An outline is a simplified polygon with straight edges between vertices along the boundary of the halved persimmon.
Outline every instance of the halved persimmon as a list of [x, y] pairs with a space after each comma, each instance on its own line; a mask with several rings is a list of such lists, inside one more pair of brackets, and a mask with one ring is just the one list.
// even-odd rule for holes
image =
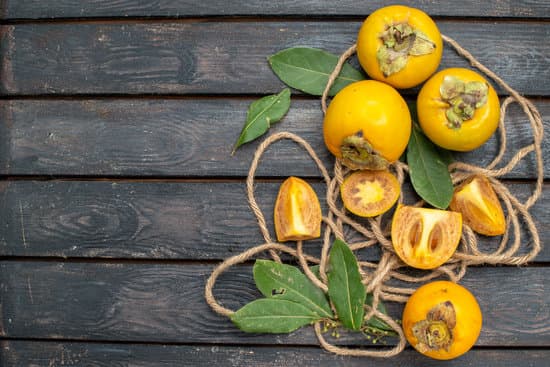
[[476, 232], [488, 236], [495, 236], [504, 234], [506, 227], [506, 222], [503, 210], [496, 194], [488, 178], [482, 175], [475, 175], [464, 182], [455, 189], [450, 205], [451, 210], [459, 212], [462, 214], [464, 222]]
[[394, 214], [392, 222], [391, 235], [393, 247], [398, 256], [409, 266], [421, 269], [433, 269], [445, 263], [454, 253], [460, 241], [462, 230], [462, 217], [461, 213], [445, 210], [399, 205]]
[[342, 200], [346, 209], [356, 215], [363, 217], [371, 217], [382, 214], [391, 208], [397, 200], [401, 192], [399, 183], [396, 177], [386, 170], [378, 170], [374, 171], [368, 170], [360, 170], [352, 173], [345, 178], [340, 188]]
[[322, 216], [320, 204], [317, 195], [310, 185], [305, 181], [299, 178], [291, 176], [284, 181], [281, 186], [276, 201], [274, 211], [274, 221], [277, 240], [281, 242], [294, 240], [294, 241], [311, 239], [320, 237]]

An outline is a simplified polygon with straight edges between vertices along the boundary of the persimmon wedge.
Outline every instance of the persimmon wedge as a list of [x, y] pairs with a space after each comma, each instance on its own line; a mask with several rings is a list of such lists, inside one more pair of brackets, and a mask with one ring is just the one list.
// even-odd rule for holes
[[463, 217], [464, 223], [471, 227], [475, 232], [489, 236], [496, 236], [504, 234], [506, 229], [506, 221], [502, 207], [494, 190], [488, 179], [482, 175], [476, 175], [471, 177], [455, 189], [450, 205], [451, 210], [461, 212]]
[[392, 221], [391, 236], [394, 249], [398, 256], [409, 266], [420, 269], [433, 269], [445, 263], [454, 253], [460, 241], [462, 230], [462, 217], [460, 213], [446, 210], [423, 208], [403, 205], [399, 205], [394, 214]]
[[322, 214], [319, 201], [315, 192], [307, 182], [297, 177], [291, 176], [282, 183], [277, 197], [274, 209], [274, 220], [276, 236], [279, 242], [304, 240], [316, 238], [320, 237]]
[[360, 170], [349, 174], [344, 180], [340, 188], [342, 200], [347, 210], [356, 215], [363, 217], [371, 217], [382, 214], [390, 209], [396, 202], [401, 192], [399, 182], [395, 176], [386, 170]]

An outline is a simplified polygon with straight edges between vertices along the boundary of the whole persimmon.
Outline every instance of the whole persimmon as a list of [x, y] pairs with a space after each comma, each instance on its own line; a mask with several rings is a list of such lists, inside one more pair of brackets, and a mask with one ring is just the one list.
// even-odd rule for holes
[[371, 78], [387, 83], [397, 88], [409, 88], [419, 85], [431, 76], [437, 69], [441, 60], [443, 49], [442, 37], [436, 24], [429, 15], [418, 9], [400, 5], [393, 5], [378, 9], [369, 15], [363, 23], [359, 31], [357, 39], [357, 56], [362, 67]]
[[461, 285], [448, 281], [436, 281], [426, 284], [417, 289], [410, 297], [405, 306], [402, 319], [403, 330], [408, 341], [417, 351], [431, 358], [442, 360], [453, 359], [467, 352], [475, 343], [481, 331], [482, 325], [482, 314], [478, 302], [471, 292]]
[[328, 150], [341, 160], [343, 164], [352, 169], [386, 169], [389, 164], [399, 159], [406, 148], [411, 132], [411, 117], [407, 104], [401, 95], [390, 85], [374, 80], [362, 80], [348, 85], [337, 93], [328, 106], [323, 125], [324, 140]]
[[417, 98], [417, 109], [420, 126], [430, 140], [441, 147], [451, 150], [460, 151], [470, 151], [479, 147], [489, 139], [498, 127], [500, 116], [500, 105], [497, 93], [484, 77], [470, 69], [462, 68], [449, 68], [441, 71], [432, 76], [422, 87]]

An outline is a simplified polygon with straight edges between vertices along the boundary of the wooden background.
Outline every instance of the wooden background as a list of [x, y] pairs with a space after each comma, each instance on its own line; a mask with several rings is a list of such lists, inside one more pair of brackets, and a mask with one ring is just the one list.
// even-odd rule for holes
[[[241, 147], [233, 157], [229, 154], [244, 122], [248, 105], [262, 95], [278, 92], [283, 86], [268, 68], [266, 57], [291, 46], [311, 46], [339, 54], [353, 43], [362, 20], [386, 1], [334, 1], [116, 0], [65, 1], [57, 0], [0, 0], [0, 350], [0, 366], [270, 366], [357, 366], [439, 366], [409, 348], [395, 358], [383, 360], [337, 357], [321, 350], [310, 327], [288, 335], [248, 335], [240, 332], [226, 319], [213, 313], [203, 299], [204, 282], [215, 265], [225, 258], [263, 241], [246, 201], [244, 182], [257, 142]], [[550, 3], [543, 1], [467, 1], [460, 2], [410, 1], [434, 17], [442, 32], [458, 41], [517, 90], [532, 99], [544, 117], [547, 132], [550, 113]], [[520, 267], [471, 267], [462, 282], [477, 295], [485, 318], [482, 333], [474, 349], [448, 366], [547, 366], [550, 359], [550, 249], [544, 248], [534, 263]], [[258, 172], [257, 195], [268, 219], [280, 181], [292, 174], [309, 180], [322, 198], [324, 190], [317, 169], [296, 145], [283, 141], [268, 151]], [[328, 166], [333, 159], [324, 148], [320, 131], [322, 119], [319, 99], [293, 91], [291, 111], [272, 131], [292, 131], [311, 143]], [[216, 291], [224, 306], [235, 309], [257, 296], [248, 263], [222, 276]], [[504, 180], [519, 197], [524, 197], [533, 189], [534, 165], [532, 155]], [[512, 107], [508, 123], [510, 149], [528, 144], [532, 134], [519, 108]], [[545, 182], [543, 196], [532, 209], [544, 245], [550, 239], [548, 186]], [[483, 164], [489, 162], [497, 147], [495, 138], [476, 152], [460, 155], [460, 159]], [[442, 67], [468, 65], [449, 48], [445, 48]], [[382, 348], [346, 335], [338, 342], [345, 345]], [[391, 315], [398, 318], [403, 306], [389, 304]], [[305, 248], [314, 255], [320, 244], [313, 240]], [[377, 259], [377, 250], [362, 253], [363, 258]], [[543, 145], [545, 164], [550, 165], [549, 147]], [[411, 100], [416, 90], [402, 92]]]

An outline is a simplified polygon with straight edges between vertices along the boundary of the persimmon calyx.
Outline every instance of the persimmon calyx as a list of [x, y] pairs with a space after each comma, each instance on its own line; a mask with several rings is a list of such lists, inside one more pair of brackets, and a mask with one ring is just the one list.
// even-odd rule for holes
[[412, 331], [418, 342], [415, 347], [422, 352], [430, 350], [435, 350], [444, 349], [448, 351], [453, 341], [453, 330], [456, 325], [456, 313], [452, 302], [448, 301], [436, 305], [426, 314], [426, 319], [419, 321], [412, 326]]
[[363, 169], [378, 170], [388, 169], [389, 161], [374, 150], [372, 146], [363, 136], [362, 131], [360, 131], [355, 134], [344, 138], [344, 139], [340, 148], [342, 156], [342, 163], [349, 168], [355, 170]]
[[487, 104], [488, 94], [488, 87], [487, 83], [477, 81], [465, 82], [454, 76], [449, 75], [444, 78], [440, 88], [440, 93], [442, 98], [449, 106], [446, 111], [446, 115], [449, 128], [460, 128], [463, 122], [472, 119], [476, 110]]
[[377, 59], [381, 70], [385, 77], [387, 77], [405, 68], [409, 56], [419, 56], [429, 54], [434, 51], [436, 44], [425, 34], [421, 31], [412, 27], [407, 22], [388, 25], [385, 30], [379, 37], [383, 44], [378, 48], [377, 55]]

